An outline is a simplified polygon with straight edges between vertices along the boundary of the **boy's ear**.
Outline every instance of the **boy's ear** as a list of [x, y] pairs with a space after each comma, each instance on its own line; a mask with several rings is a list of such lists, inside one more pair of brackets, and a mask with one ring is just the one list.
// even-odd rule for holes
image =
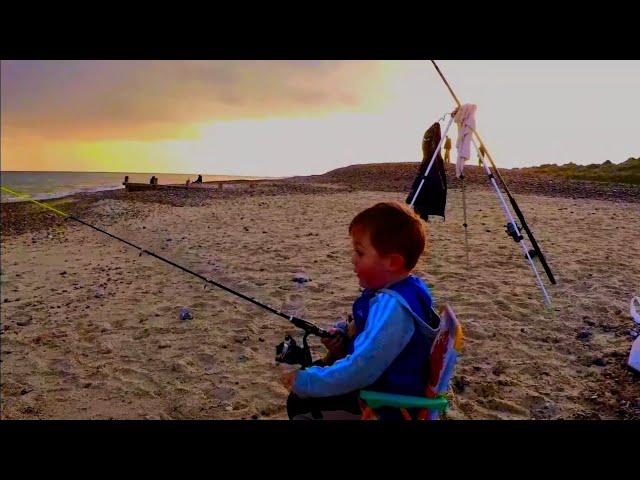
[[405, 268], [405, 260], [403, 256], [397, 253], [392, 253], [388, 255], [388, 263], [390, 270], [394, 271], [399, 271]]

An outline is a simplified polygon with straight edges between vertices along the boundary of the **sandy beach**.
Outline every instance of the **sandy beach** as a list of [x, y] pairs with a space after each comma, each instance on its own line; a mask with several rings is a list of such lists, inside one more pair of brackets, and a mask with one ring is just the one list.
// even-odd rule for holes
[[[274, 362], [275, 346], [287, 332], [300, 336], [286, 321], [180, 271], [86, 227], [24, 205], [2, 206], [1, 417], [5, 419], [286, 419], [286, 390], [280, 383], [281, 367]], [[450, 302], [463, 325], [466, 340], [452, 386], [449, 419], [640, 419], [640, 378], [625, 367], [635, 325], [628, 315], [630, 297], [640, 294], [640, 186], [626, 186], [631, 194], [614, 197], [572, 195], [540, 187], [513, 191], [559, 283], [548, 287], [554, 309], [545, 311], [535, 280], [517, 244], [505, 234], [503, 213], [493, 191], [472, 182], [467, 192], [470, 264], [466, 265], [460, 189], [450, 188], [445, 222], [438, 218], [428, 223], [430, 252], [420, 260], [415, 272], [431, 287], [437, 304]], [[381, 200], [405, 201], [407, 177], [400, 188], [311, 179], [220, 191], [204, 189], [164, 197], [158, 192], [108, 192], [73, 196], [57, 207], [274, 307], [326, 327], [347, 312], [360, 291], [350, 261], [349, 222], [357, 212]], [[178, 317], [181, 307], [191, 308], [194, 319], [182, 322]], [[319, 340], [312, 339], [316, 356], [324, 352]], [[302, 284], [292, 281], [301, 272], [311, 280]]]

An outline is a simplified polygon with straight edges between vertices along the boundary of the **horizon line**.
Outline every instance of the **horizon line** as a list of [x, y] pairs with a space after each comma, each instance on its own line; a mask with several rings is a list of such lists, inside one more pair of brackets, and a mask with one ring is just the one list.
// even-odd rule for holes
[[99, 171], [77, 170], [72, 171], [70, 170], [4, 170], [0, 169], [0, 173], [102, 173], [125, 174], [153, 174], [176, 175], [192, 175], [215, 176], [225, 176], [250, 177], [273, 178], [262, 175], [248, 175], [226, 174], [196, 173], [192, 172], [187, 173], [179, 172], [160, 172], [156, 171], [142, 172], [120, 171]]
[[[120, 171], [90, 171], [80, 170], [76, 171], [64, 170], [2, 170], [0, 167], [0, 174], [3, 173], [101, 173], [124, 174], [154, 174], [177, 175], [192, 175], [215, 176], [251, 177], [264, 178], [282, 178], [285, 176], [252, 175], [248, 175], [217, 173], [174, 172], [150, 171], [142, 172]], [[615, 165], [619, 165], [637, 157], [632, 156], [617, 163], [608, 159], [600, 163], [584, 164], [578, 164], [572, 161], [563, 164], [549, 163], [542, 163], [533, 166], [511, 167], [502, 167], [498, 166], [499, 169], [505, 169], [509, 170], [513, 169], [534, 168], [551, 165], [555, 165], [559, 167], [567, 165], [585, 166], [592, 165], [602, 165], [608, 162]], [[334, 170], [360, 165], [370, 165], [412, 163], [420, 163], [421, 159], [417, 161], [391, 162], [380, 162], [358, 163], [341, 166], [323, 172], [328, 173]], [[309, 173], [305, 174], [287, 174], [287, 176], [314, 176], [323, 174], [316, 174]], [[470, 167], [476, 165], [468, 164]]]

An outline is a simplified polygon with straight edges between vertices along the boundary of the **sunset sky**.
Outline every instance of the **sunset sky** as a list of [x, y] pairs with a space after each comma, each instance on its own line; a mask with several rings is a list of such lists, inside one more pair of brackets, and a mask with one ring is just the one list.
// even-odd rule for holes
[[[1, 170], [187, 173], [269, 176], [317, 174], [342, 166], [359, 163], [420, 161], [422, 134], [429, 125], [456, 106], [429, 61], [1, 61]], [[438, 61], [461, 101], [478, 104], [477, 126], [498, 166], [517, 167], [548, 163], [601, 163], [607, 159], [617, 163], [640, 155], [640, 61]]]

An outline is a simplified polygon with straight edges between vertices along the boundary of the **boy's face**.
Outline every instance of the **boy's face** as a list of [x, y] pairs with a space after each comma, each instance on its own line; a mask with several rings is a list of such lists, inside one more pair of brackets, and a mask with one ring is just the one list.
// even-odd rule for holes
[[353, 251], [352, 256], [352, 262], [354, 266], [354, 271], [358, 277], [360, 286], [364, 288], [369, 288], [376, 289], [384, 287], [398, 272], [398, 262], [404, 262], [401, 256], [395, 254], [389, 255], [380, 255], [376, 250], [371, 243], [369, 233], [365, 230], [361, 228], [353, 228], [351, 234]]

